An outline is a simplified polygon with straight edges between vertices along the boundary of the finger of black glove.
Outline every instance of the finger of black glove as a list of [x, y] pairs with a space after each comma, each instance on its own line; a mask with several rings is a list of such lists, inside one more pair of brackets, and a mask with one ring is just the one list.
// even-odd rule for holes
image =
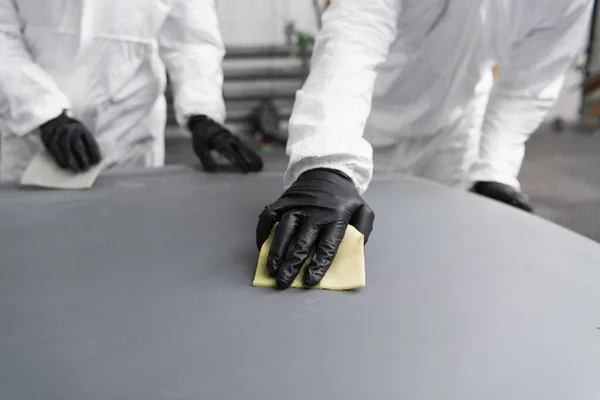
[[220, 148], [216, 150], [223, 156], [228, 159], [231, 164], [241, 172], [247, 173], [249, 168], [245, 161], [241, 155], [237, 153], [236, 149], [232, 145], [227, 145]]
[[262, 159], [259, 154], [252, 149], [250, 147], [240, 140], [236, 145], [238, 154], [244, 159], [249, 171], [252, 172], [260, 172], [263, 168], [263, 163]]
[[259, 216], [259, 219], [256, 230], [256, 244], [259, 251], [261, 250], [262, 246], [269, 236], [272, 230], [274, 225], [278, 222], [280, 214], [268, 207], [266, 207]]
[[193, 143], [193, 147], [196, 154], [200, 160], [204, 170], [209, 172], [213, 172], [217, 170], [218, 166], [211, 153], [211, 151], [208, 147], [206, 141], [199, 138], [194, 138]]
[[368, 205], [364, 204], [354, 213], [351, 219], [350, 224], [356, 228], [359, 232], [363, 234], [364, 238], [364, 243], [366, 244], [371, 233], [373, 229], [375, 215], [372, 209]]
[[279, 289], [285, 289], [290, 286], [300, 271], [319, 235], [319, 230], [318, 226], [311, 224], [302, 224], [298, 229], [295, 236], [295, 241], [291, 246], [285, 259], [279, 269], [276, 279], [276, 284]]
[[82, 141], [85, 147], [87, 157], [89, 162], [89, 166], [97, 165], [101, 161], [102, 157], [99, 147], [97, 142], [91, 133], [87, 132], [82, 136]]
[[79, 172], [80, 169], [74, 154], [74, 150], [73, 146], [74, 136], [75, 135], [71, 127], [67, 126], [66, 131], [68, 132], [60, 136], [59, 142], [59, 146], [62, 152], [64, 158], [67, 165], [67, 168], [75, 172]]
[[506, 204], [511, 204], [513, 200], [513, 197], [504, 191], [494, 190], [489, 190], [484, 193], [484, 196], [486, 196]]
[[70, 143], [71, 153], [77, 167], [77, 171], [85, 171], [89, 169], [89, 160], [87, 156], [87, 152], [85, 146], [83, 142], [83, 135], [79, 134], [75, 134], [71, 136]]
[[525, 211], [529, 212], [533, 212], [533, 208], [529, 202], [528, 198], [524, 195], [523, 194], [519, 194], [514, 200], [513, 205]]
[[531, 204], [523, 203], [521, 203], [520, 207], [525, 211], [533, 213], [534, 211], [533, 205], [532, 207]]
[[289, 249], [300, 222], [300, 217], [299, 213], [294, 213], [290, 212], [283, 215], [279, 223], [275, 229], [274, 235], [267, 261], [267, 271], [271, 277], [276, 277], [279, 269], [284, 259], [285, 260]]
[[322, 229], [316, 249], [310, 265], [306, 271], [304, 277], [304, 284], [309, 287], [315, 286], [320, 282], [330, 266], [335, 256], [346, 231], [347, 224], [343, 221], [337, 221], [328, 225]]
[[64, 154], [60, 146], [60, 142], [61, 136], [68, 136], [65, 130], [59, 130], [53, 132], [49, 134], [44, 137], [44, 143], [48, 151], [53, 158], [60, 167], [64, 169], [68, 168]]

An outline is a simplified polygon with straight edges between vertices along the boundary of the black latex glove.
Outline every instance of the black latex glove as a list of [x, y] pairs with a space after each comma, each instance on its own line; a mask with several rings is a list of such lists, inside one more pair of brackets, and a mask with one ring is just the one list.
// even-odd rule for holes
[[275, 223], [279, 222], [275, 232], [267, 263], [267, 269], [270, 276], [275, 277], [278, 288], [284, 289], [290, 286], [308, 257], [311, 250], [315, 247], [315, 253], [303, 279], [305, 285], [310, 287], [319, 283], [329, 268], [349, 223], [364, 235], [366, 243], [373, 227], [374, 213], [360, 196], [351, 179], [339, 171], [328, 169], [314, 169], [304, 173], [282, 195], [277, 201], [266, 207], [259, 217], [256, 233], [256, 239], [259, 250], [270, 234]]
[[224, 127], [206, 116], [198, 115], [190, 118], [188, 126], [192, 134], [192, 140], [194, 151], [199, 158], [205, 170], [212, 172], [218, 169], [217, 161], [213, 157], [211, 152], [215, 151], [228, 159], [235, 168], [242, 172], [256, 172], [261, 171], [263, 167], [263, 163], [259, 154], [252, 149], [241, 140]]
[[508, 185], [496, 182], [476, 182], [471, 189], [471, 191], [481, 195], [513, 206], [528, 212], [533, 212], [533, 208], [528, 197], [523, 193], [520, 192]]
[[71, 170], [75, 172], [84, 172], [101, 161], [101, 154], [99, 148], [95, 139], [89, 130], [79, 121], [69, 117], [64, 112], [61, 115], [47, 122], [40, 127], [42, 142], [50, 154], [61, 168]]

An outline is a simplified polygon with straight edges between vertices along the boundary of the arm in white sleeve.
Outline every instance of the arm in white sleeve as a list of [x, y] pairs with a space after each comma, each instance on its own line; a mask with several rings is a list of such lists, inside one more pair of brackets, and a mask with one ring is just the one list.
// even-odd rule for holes
[[185, 126], [190, 116], [205, 115], [219, 123], [223, 123], [225, 119], [225, 109], [222, 91], [223, 81], [222, 61], [225, 53], [224, 45], [220, 33], [215, 0], [174, 0], [171, 11], [165, 23], [160, 35], [159, 41], [161, 57], [167, 68], [173, 91], [175, 112], [177, 120], [180, 126]]
[[402, 0], [339, 0], [332, 2], [324, 14], [322, 28], [316, 37], [309, 76], [302, 89], [298, 91], [289, 125], [287, 152], [289, 163], [284, 179], [284, 186], [288, 187], [305, 171], [316, 168], [332, 168], [342, 171], [352, 179], [361, 194], [365, 191], [371, 179], [373, 167], [371, 146], [363, 137], [364, 128], [370, 111], [377, 66], [384, 61], [396, 34], [397, 18]]
[[525, 143], [531, 135], [540, 125], [557, 99], [563, 86], [565, 76], [576, 55], [583, 47], [593, 2], [589, 0], [575, 0], [570, 2], [564, 2], [566, 9], [556, 12], [557, 17], [550, 21], [545, 21], [514, 44], [507, 65], [502, 65], [498, 80], [490, 98], [485, 117], [481, 138], [479, 159], [473, 167], [470, 178], [471, 182], [480, 181], [492, 181], [506, 184], [520, 190], [520, 186], [517, 179], [525, 153]]
[[0, 132], [22, 136], [33, 130], [49, 120], [59, 115], [65, 109], [70, 108], [69, 100], [59, 89], [51, 76], [35, 63], [25, 44], [16, 4], [13, 0], [0, 0]]

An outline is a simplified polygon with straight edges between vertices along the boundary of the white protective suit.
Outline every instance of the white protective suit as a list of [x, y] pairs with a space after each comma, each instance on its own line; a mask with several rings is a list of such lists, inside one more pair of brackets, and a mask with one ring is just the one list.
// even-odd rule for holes
[[[366, 190], [373, 173], [372, 148], [394, 148], [395, 170], [458, 187], [466, 187], [475, 181], [495, 181], [519, 188], [517, 177], [523, 160], [526, 141], [541, 123], [558, 96], [566, 73], [574, 57], [584, 46], [593, 0], [344, 0], [333, 1], [323, 16], [323, 28], [317, 35], [309, 76], [302, 89], [298, 91], [290, 123], [287, 153], [290, 159], [284, 182], [286, 188], [305, 170], [320, 167], [336, 168], [350, 175], [361, 193]], [[496, 63], [502, 67], [499, 78], [494, 86], [492, 68]]]
[[57, 116], [65, 109], [92, 131], [97, 140], [114, 142], [114, 150], [105, 160], [108, 166], [162, 166], [164, 162], [164, 133], [166, 117], [166, 103], [163, 95], [166, 81], [165, 65], [172, 82], [177, 120], [183, 126], [191, 115], [204, 114], [221, 123], [226, 119], [222, 93], [222, 60], [224, 53], [214, 0], [0, 0], [0, 132], [2, 136], [0, 163], [0, 179], [17, 179], [36, 151], [41, 148], [38, 126]]

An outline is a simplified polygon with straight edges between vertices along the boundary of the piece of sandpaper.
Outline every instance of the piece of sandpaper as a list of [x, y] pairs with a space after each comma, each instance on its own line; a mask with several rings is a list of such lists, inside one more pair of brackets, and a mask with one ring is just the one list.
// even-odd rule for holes
[[[346, 230], [345, 234], [332, 263], [329, 269], [319, 284], [312, 289], [345, 290], [356, 289], [365, 286], [366, 282], [364, 254], [364, 236], [357, 230], [353, 226], [349, 225]], [[261, 287], [276, 287], [275, 279], [269, 276], [267, 270], [266, 266], [268, 255], [274, 235], [275, 227], [263, 245], [260, 251], [256, 272], [252, 286]], [[300, 272], [291, 285], [292, 288], [302, 288], [304, 272], [310, 263], [312, 257], [311, 253]]]
[[[72, 171], [61, 168], [46, 150], [44, 149], [36, 154], [22, 175], [20, 182], [21, 185], [58, 189], [88, 189], [92, 187], [97, 177], [105, 164], [102, 162], [86, 171], [81, 173], [76, 173]], [[103, 159], [108, 154], [112, 148], [112, 144], [104, 142], [98, 143]]]

